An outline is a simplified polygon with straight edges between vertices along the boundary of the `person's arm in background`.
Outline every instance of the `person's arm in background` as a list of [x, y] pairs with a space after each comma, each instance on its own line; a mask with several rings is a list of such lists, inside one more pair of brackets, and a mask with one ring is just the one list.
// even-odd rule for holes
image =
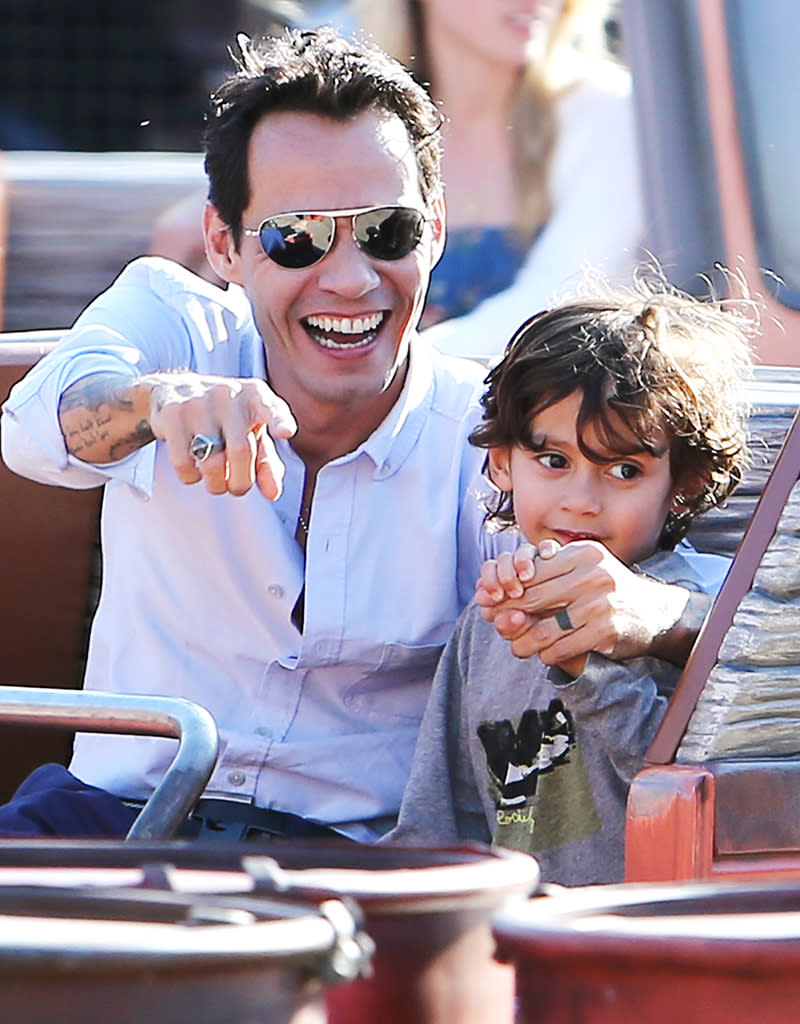
[[438, 349], [449, 354], [482, 358], [498, 355], [523, 321], [567, 292], [575, 289], [585, 271], [595, 267], [611, 280], [630, 280], [631, 269], [640, 261], [644, 222], [632, 100], [627, 73], [612, 67], [607, 81], [579, 83], [558, 100], [559, 133], [551, 173], [553, 210], [511, 287], [481, 302], [470, 314], [438, 323], [421, 333]]
[[224, 288], [226, 284], [214, 271], [206, 257], [202, 225], [207, 189], [203, 187], [179, 200], [161, 212], [154, 222], [148, 249], [149, 254], [172, 259], [212, 283]]

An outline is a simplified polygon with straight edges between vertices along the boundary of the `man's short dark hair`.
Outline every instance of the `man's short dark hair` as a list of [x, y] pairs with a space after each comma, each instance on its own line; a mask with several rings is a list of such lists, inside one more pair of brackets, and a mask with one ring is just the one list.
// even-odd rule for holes
[[289, 30], [283, 34], [254, 42], [242, 35], [237, 40], [241, 52], [237, 60], [238, 68], [211, 97], [205, 132], [205, 166], [209, 181], [209, 199], [232, 232], [236, 247], [240, 243], [243, 211], [249, 203], [248, 150], [252, 130], [267, 113], [282, 111], [308, 112], [343, 122], [371, 110], [398, 116], [407, 129], [419, 168], [421, 193], [426, 203], [438, 195], [441, 188], [440, 151], [441, 117], [427, 93], [398, 62], [370, 42], [348, 40], [329, 27], [313, 31]]

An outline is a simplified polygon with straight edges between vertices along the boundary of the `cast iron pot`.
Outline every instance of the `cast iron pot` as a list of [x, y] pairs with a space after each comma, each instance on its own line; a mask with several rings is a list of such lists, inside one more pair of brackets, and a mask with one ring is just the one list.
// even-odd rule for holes
[[547, 890], [549, 894], [497, 913], [493, 925], [500, 956], [516, 965], [520, 1006], [520, 1024], [754, 1024], [784, 1024], [798, 1019], [800, 1003], [800, 885], [713, 882], [695, 883], [674, 882], [656, 885], [638, 884]]
[[19, 884], [34, 871], [39, 883], [82, 880], [97, 885], [137, 886], [261, 898], [279, 896], [314, 905], [332, 899], [345, 902], [361, 919], [363, 932], [374, 942], [370, 977], [356, 971], [354, 979], [326, 989], [327, 1014], [331, 1024], [511, 1024], [514, 1020], [515, 981], [513, 968], [494, 959], [491, 915], [516, 902], [522, 904], [538, 888], [538, 862], [526, 854], [474, 845], [435, 847], [368, 846], [336, 840], [281, 840], [204, 844], [181, 841], [160, 842], [0, 841], [0, 879]]

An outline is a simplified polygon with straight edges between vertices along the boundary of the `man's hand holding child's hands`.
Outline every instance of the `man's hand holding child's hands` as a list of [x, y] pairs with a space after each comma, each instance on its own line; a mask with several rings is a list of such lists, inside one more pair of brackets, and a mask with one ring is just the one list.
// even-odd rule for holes
[[539, 548], [526, 542], [513, 552], [503, 552], [497, 558], [484, 562], [476, 588], [475, 601], [481, 608], [481, 614], [488, 621], [493, 622], [499, 634], [511, 643], [512, 653], [521, 658], [537, 654], [548, 664], [558, 664], [571, 674], [578, 675], [582, 671], [585, 660], [585, 650], [578, 659], [572, 658], [565, 663], [561, 659], [550, 660], [548, 656], [554, 640], [564, 640], [564, 631], [554, 617], [559, 608], [549, 604], [543, 583], [553, 574], [544, 572], [543, 562], [553, 559], [562, 548], [556, 541], [545, 540]]
[[[484, 618], [493, 623], [499, 634], [509, 641], [514, 655], [523, 659], [537, 653], [545, 664], [557, 665], [572, 676], [582, 673], [588, 653], [593, 650], [616, 659], [656, 653], [652, 646], [678, 624], [691, 594], [679, 587], [670, 587], [633, 572], [596, 541], [576, 541], [563, 546], [547, 538], [537, 547], [524, 543], [514, 554], [508, 553], [484, 563], [474, 596]], [[668, 646], [658, 655], [678, 663], [689, 653], [682, 646]]]

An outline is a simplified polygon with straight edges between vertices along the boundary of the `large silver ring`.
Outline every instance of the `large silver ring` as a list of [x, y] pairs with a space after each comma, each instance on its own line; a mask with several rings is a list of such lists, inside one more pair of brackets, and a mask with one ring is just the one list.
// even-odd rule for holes
[[189, 448], [190, 455], [198, 462], [204, 462], [213, 455], [225, 450], [225, 442], [223, 438], [218, 436], [214, 437], [204, 434], [195, 434], [192, 439]]
[[556, 612], [555, 619], [560, 628], [564, 631], [571, 631], [575, 628], [570, 618], [567, 607]]

